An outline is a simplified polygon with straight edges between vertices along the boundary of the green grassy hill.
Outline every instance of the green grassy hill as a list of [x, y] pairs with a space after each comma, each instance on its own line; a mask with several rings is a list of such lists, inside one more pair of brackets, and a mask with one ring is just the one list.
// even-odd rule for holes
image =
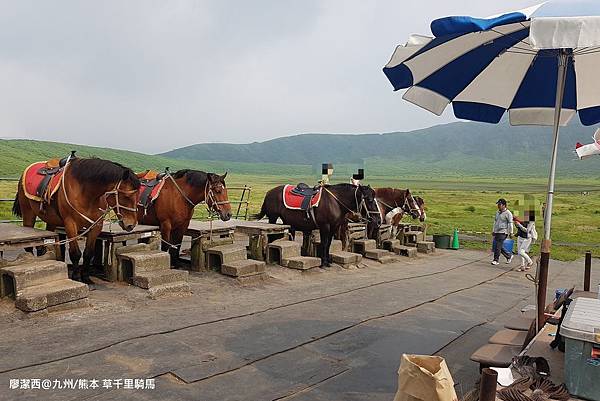
[[222, 161], [178, 160], [158, 155], [152, 155], [122, 150], [53, 142], [28, 140], [0, 140], [0, 177], [14, 177], [19, 175], [23, 169], [33, 162], [45, 160], [51, 158], [68, 156], [71, 150], [76, 150], [78, 156], [85, 157], [93, 156], [118, 162], [137, 171], [148, 169], [155, 169], [162, 170], [168, 166], [173, 171], [179, 169], [188, 168], [219, 172], [229, 171], [237, 173], [256, 174], [272, 174], [276, 172], [287, 175], [308, 175], [312, 172], [310, 166], [261, 164], [256, 164]]
[[[246, 144], [199, 144], [173, 150], [162, 154], [171, 158], [201, 160], [233, 160], [252, 163], [291, 163], [317, 166], [324, 162], [333, 162], [338, 169], [340, 162], [356, 166], [364, 166], [370, 175], [397, 174], [413, 176], [427, 174], [453, 176], [457, 174], [469, 176], [482, 176], [498, 174], [513, 175], [521, 177], [542, 177], [547, 175], [552, 138], [550, 127], [512, 127], [506, 122], [496, 125], [467, 122], [458, 122], [415, 131], [381, 134], [343, 135], [305, 134]], [[574, 151], [576, 142], [589, 143], [594, 127], [584, 127], [578, 123], [574, 122], [561, 130], [558, 170], [560, 175], [593, 177], [600, 178], [600, 157], [582, 162], [576, 159]]]

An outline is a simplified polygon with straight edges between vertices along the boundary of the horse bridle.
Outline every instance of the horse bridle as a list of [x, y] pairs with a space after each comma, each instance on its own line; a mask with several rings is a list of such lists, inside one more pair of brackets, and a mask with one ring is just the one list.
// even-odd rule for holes
[[221, 205], [230, 204], [230, 200], [222, 201], [217, 201], [213, 191], [213, 186], [220, 186], [223, 188], [225, 188], [224, 184], [218, 183], [209, 186], [209, 180], [207, 176], [207, 178], [205, 189], [205, 201], [209, 212], [220, 213], [222, 212]]
[[[119, 198], [119, 193], [130, 195], [139, 191], [135, 190], [121, 190], [120, 188], [122, 181], [121, 179], [117, 184], [113, 190], [105, 192], [103, 195], [107, 204], [107, 208], [102, 212], [107, 213], [111, 209], [115, 211], [115, 214], [120, 222], [122, 222], [122, 217], [121, 210], [131, 211], [137, 213], [137, 207], [130, 207], [124, 206], [120, 203]], [[115, 196], [115, 206], [110, 206], [108, 202], [108, 196], [113, 195]]]
[[379, 208], [377, 211], [373, 211], [369, 210], [366, 204], [366, 202], [363, 194], [361, 194], [361, 200], [360, 205], [358, 201], [358, 196], [357, 196], [360, 186], [356, 186], [358, 187], [355, 190], [355, 200], [357, 207], [357, 208], [356, 212], [362, 214], [363, 208], [367, 216], [367, 221], [372, 223], [373, 219], [371, 216], [373, 214], [380, 215], [380, 213]]
[[[229, 204], [229, 201], [217, 201], [214, 195], [213, 186], [209, 184], [209, 179], [207, 175], [205, 187], [205, 197], [204, 202], [206, 203], [208, 212], [211, 213], [219, 213], [222, 211], [219, 205], [225, 204]], [[197, 204], [190, 200], [189, 198], [177, 183], [170, 173], [168, 176], [172, 181], [178, 191], [182, 196], [191, 206], [193, 209]], [[220, 185], [224, 187], [222, 183], [218, 183], [214, 185]]]
[[[408, 196], [405, 196], [404, 200], [404, 204], [402, 208], [406, 213], [410, 213], [412, 216], [412, 212], [416, 212], [419, 217], [421, 216], [421, 211], [416, 201], [412, 195], [413, 194], [409, 194]], [[415, 208], [411, 207], [408, 201], [408, 200], [409, 196], [410, 196], [411, 200], [412, 198], [413, 204], [417, 206]]]

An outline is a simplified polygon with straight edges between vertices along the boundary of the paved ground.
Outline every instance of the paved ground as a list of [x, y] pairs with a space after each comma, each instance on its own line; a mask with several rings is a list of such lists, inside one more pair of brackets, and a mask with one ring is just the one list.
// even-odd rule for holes
[[[533, 303], [533, 286], [521, 273], [509, 271], [506, 265], [489, 266], [487, 253], [471, 251], [439, 251], [433, 256], [422, 256], [414, 261], [385, 265], [372, 262], [357, 270], [332, 269], [326, 272], [303, 273], [270, 266], [271, 280], [256, 287], [240, 287], [231, 280], [214, 273], [192, 274], [193, 296], [148, 300], [143, 290], [121, 284], [98, 283], [91, 295], [92, 307], [83, 311], [59, 313], [45, 318], [23, 319], [6, 300], [0, 303], [0, 400], [155, 400], [391, 400], [396, 389], [397, 371], [402, 353], [437, 354], [446, 357], [460, 393], [469, 390], [477, 377], [477, 366], [467, 358], [524, 305]], [[9, 390], [10, 379], [99, 379], [100, 389]], [[582, 284], [583, 262], [551, 264], [550, 289]], [[155, 389], [102, 388], [102, 379], [121, 379], [154, 378]], [[599, 268], [592, 283], [600, 282]]]

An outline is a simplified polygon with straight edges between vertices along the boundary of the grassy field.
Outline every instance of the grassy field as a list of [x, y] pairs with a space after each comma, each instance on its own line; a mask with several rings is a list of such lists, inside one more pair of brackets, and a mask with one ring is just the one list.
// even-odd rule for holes
[[[518, 201], [521, 205], [525, 194], [533, 195], [541, 203], [545, 197], [544, 192], [545, 182], [541, 179], [505, 179], [441, 177], [427, 180], [416, 178], [400, 180], [383, 177], [374, 177], [364, 182], [374, 186], [409, 187], [413, 192], [420, 195], [426, 200], [428, 220], [428, 234], [438, 233], [451, 234], [456, 227], [463, 233], [486, 233], [490, 231], [495, 210], [495, 202], [500, 196], [507, 199], [511, 210], [522, 213], [516, 205]], [[569, 179], [558, 181], [553, 222], [553, 258], [564, 260], [572, 260], [581, 258], [586, 250], [593, 250], [596, 257], [600, 256], [600, 183], [592, 181]], [[249, 213], [255, 213], [259, 211], [265, 192], [272, 187], [284, 183], [296, 183], [300, 181], [315, 183], [315, 177], [294, 175], [253, 175], [232, 173], [228, 177], [229, 187], [248, 185], [252, 187]], [[0, 182], [0, 198], [14, 198], [16, 182]], [[13, 218], [10, 214], [11, 202], [0, 202], [0, 220]], [[490, 245], [479, 242], [465, 242], [460, 245], [471, 248], [488, 249]], [[230, 190], [230, 200], [239, 200], [242, 191]], [[199, 205], [196, 214], [200, 217], [205, 215], [205, 208]], [[538, 233], [542, 234], [542, 224], [538, 209]], [[345, 181], [344, 177], [334, 177], [333, 182]], [[534, 255], [538, 252], [537, 246], [534, 246]], [[589, 191], [589, 195], [583, 195], [582, 191]], [[485, 234], [475, 234], [484, 238]]]

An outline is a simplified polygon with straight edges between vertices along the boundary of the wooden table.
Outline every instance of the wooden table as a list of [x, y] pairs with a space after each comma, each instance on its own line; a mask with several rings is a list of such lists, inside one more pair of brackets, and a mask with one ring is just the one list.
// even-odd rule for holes
[[202, 271], [207, 269], [206, 250], [210, 247], [221, 245], [233, 244], [234, 238], [235, 222], [231, 221], [224, 222], [220, 220], [206, 221], [197, 221], [191, 220], [188, 227], [184, 235], [191, 237], [191, 248], [190, 252], [191, 268], [192, 271]]
[[0, 258], [2, 258], [5, 251], [21, 250], [27, 247], [46, 246], [55, 244], [58, 240], [58, 234], [54, 232], [39, 229], [31, 228], [9, 223], [0, 223]]
[[235, 230], [249, 236], [249, 244], [250, 258], [255, 260], [266, 261], [268, 244], [278, 239], [288, 238], [290, 226], [282, 224], [271, 224], [266, 222], [254, 221], [234, 220]]

